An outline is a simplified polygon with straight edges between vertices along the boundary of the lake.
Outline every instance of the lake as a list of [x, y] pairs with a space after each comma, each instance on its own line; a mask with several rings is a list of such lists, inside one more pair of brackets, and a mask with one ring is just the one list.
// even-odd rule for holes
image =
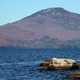
[[[43, 60], [52, 58], [53, 57], [57, 57], [70, 58], [78, 60], [80, 59], [80, 49], [49, 49], [51, 48], [45, 49], [34, 49], [18, 48], [0, 48], [0, 80], [65, 80], [67, 74], [71, 72], [73, 72], [73, 70], [63, 71], [54, 70], [52, 71], [39, 70], [39, 62], [40, 64]], [[76, 69], [75, 71], [77, 71]]]

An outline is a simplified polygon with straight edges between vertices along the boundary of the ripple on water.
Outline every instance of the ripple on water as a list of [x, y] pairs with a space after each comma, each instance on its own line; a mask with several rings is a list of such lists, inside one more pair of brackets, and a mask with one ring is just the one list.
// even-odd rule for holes
[[[73, 72], [69, 70], [70, 71], [48, 71], [42, 70], [42, 71], [38, 69], [38, 64], [42, 62], [43, 60], [54, 57], [63, 57], [75, 59], [80, 59], [80, 50], [59, 50], [49, 49], [51, 50], [47, 49], [44, 49], [40, 50], [42, 49], [36, 50], [37, 49], [33, 50], [29, 49], [30, 50], [26, 49], [25, 50], [23, 49], [17, 49], [19, 50], [11, 49], [13, 50], [9, 49], [12, 50], [7, 52], [6, 50], [5, 56], [3, 51], [2, 54], [3, 52], [2, 56], [0, 53], [1, 58], [0, 59], [1, 59], [3, 60], [0, 60], [4, 62], [0, 64], [0, 80], [64, 80], [64, 79], [68, 73]], [[8, 61], [10, 61], [10, 63], [6, 63], [6, 59]], [[1, 53], [2, 48], [0, 51]], [[9, 55], [9, 60], [8, 58]], [[7, 55], [7, 59], [6, 57]], [[11, 54], [12, 53], [14, 54]]]

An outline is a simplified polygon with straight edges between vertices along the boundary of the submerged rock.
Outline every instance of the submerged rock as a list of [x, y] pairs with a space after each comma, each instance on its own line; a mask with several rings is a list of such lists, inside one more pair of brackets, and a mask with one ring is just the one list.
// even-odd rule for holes
[[74, 72], [70, 74], [69, 77], [73, 80], [80, 80], [80, 72]]

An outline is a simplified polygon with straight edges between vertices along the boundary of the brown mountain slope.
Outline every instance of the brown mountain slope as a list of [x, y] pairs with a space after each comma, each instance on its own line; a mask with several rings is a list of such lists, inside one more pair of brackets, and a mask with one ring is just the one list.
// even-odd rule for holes
[[[77, 40], [79, 44], [80, 36], [80, 14], [73, 13], [66, 10], [62, 8], [56, 7], [58, 8], [51, 8], [45, 9], [33, 14], [30, 16], [24, 18], [18, 21], [11, 23], [1, 26], [0, 31], [0, 46], [7, 46], [24, 47], [37, 47], [35, 48], [41, 47], [39, 48], [45, 47], [43, 48], [48, 47], [64, 47], [64, 45], [66, 46], [70, 45], [68, 46], [79, 46], [77, 45], [76, 44]], [[72, 44], [71, 42], [72, 40]]]

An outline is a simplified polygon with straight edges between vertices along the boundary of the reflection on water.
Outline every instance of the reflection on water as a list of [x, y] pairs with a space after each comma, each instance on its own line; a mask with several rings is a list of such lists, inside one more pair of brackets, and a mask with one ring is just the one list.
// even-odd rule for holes
[[38, 68], [39, 62], [40, 64], [43, 60], [54, 57], [65, 57], [67, 58], [78, 59], [76, 60], [80, 59], [80, 50], [78, 49], [27, 49], [11, 48], [0, 48], [0, 80], [64, 80], [69, 73], [72, 72], [73, 72], [73, 70], [63, 71], [57, 71], [59, 70], [53, 71], [49, 71], [41, 70]]

